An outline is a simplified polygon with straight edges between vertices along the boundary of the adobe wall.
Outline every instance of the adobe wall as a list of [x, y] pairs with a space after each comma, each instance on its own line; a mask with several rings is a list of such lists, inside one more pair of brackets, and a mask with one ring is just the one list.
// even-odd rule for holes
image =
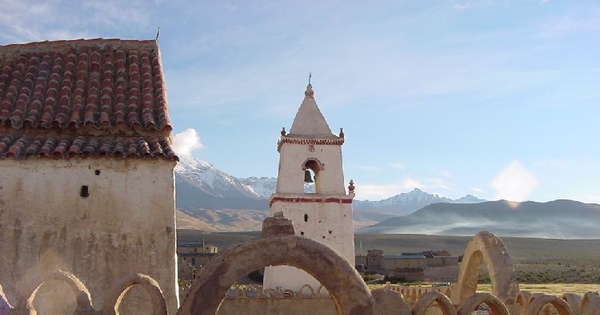
[[331, 298], [307, 299], [225, 299], [216, 315], [262, 314], [260, 315], [278, 315], [282, 314], [291, 315], [320, 314], [318, 315], [337, 315], [334, 302]]
[[[31, 159], [27, 160], [0, 160], [0, 254], [0, 282], [9, 303], [14, 307], [25, 304], [30, 295], [53, 271], [60, 270], [69, 272], [78, 278], [93, 298], [94, 308], [101, 307], [114, 287], [126, 276], [133, 273], [146, 274], [157, 281], [166, 299], [170, 313], [175, 313], [177, 305], [177, 285], [173, 170], [175, 162], [160, 160], [118, 159], [74, 159], [68, 160]], [[82, 186], [87, 186], [87, 196], [83, 190]]]

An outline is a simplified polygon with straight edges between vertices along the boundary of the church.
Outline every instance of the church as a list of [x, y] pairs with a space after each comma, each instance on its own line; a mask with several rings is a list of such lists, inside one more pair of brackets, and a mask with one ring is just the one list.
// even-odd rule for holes
[[[345, 185], [342, 158], [342, 146], [344, 142], [343, 128], [336, 136], [332, 131], [316, 103], [310, 82], [306, 89], [304, 99], [298, 110], [289, 133], [283, 128], [277, 147], [280, 157], [276, 189], [269, 201], [271, 215], [280, 212], [287, 218], [293, 221], [296, 235], [308, 238], [324, 244], [334, 249], [353, 265], [355, 257], [354, 252], [354, 228], [352, 206], [354, 195], [354, 184], [350, 181], [347, 193]], [[265, 289], [289, 289], [297, 291], [307, 284], [316, 290], [321, 285], [318, 281], [302, 270], [286, 266], [266, 267], [263, 285]]]

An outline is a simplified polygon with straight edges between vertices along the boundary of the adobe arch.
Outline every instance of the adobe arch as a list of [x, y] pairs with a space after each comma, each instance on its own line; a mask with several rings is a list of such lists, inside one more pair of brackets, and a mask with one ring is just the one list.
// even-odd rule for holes
[[476, 292], [479, 269], [483, 262], [488, 268], [492, 285], [492, 293], [507, 305], [514, 305], [520, 291], [518, 285], [512, 262], [504, 243], [492, 233], [483, 231], [476, 234], [466, 247], [461, 266], [457, 283], [455, 287], [455, 291], [452, 295], [452, 300], [454, 304], [460, 304], [471, 296]]
[[117, 284], [114, 287], [103, 308], [104, 314], [109, 315], [114, 315], [118, 314], [118, 308], [128, 289], [135, 285], [141, 285], [146, 291], [150, 297], [153, 309], [153, 315], [162, 315], [167, 314], [166, 302], [159, 285], [152, 277], [143, 274], [133, 273], [125, 276], [118, 280]]
[[479, 306], [484, 303], [490, 308], [490, 314], [499, 315], [510, 315], [510, 312], [506, 305], [497, 297], [489, 293], [475, 293], [463, 302], [459, 307], [457, 313], [459, 315], [469, 315], [476, 311]]
[[553, 306], [557, 311], [559, 315], [572, 315], [574, 314], [571, 308], [568, 303], [564, 300], [555, 296], [547, 295], [541, 295], [539, 296], [535, 296], [531, 302], [528, 306], [525, 315], [537, 315], [541, 311], [543, 307], [549, 304]]
[[42, 285], [48, 281], [55, 280], [63, 281], [65, 283], [69, 286], [76, 298], [77, 303], [77, 307], [75, 311], [76, 314], [81, 314], [92, 313], [94, 310], [92, 306], [90, 293], [82, 282], [75, 276], [68, 272], [59, 270], [43, 276], [37, 284], [26, 287], [22, 294], [18, 298], [16, 309], [34, 309], [33, 304], [37, 291]]
[[442, 293], [433, 291], [434, 292], [428, 292], [422, 295], [414, 306], [412, 311], [414, 315], [424, 315], [428, 313], [427, 310], [429, 307], [435, 303], [438, 305], [443, 315], [457, 315], [456, 311], [452, 303], [448, 297]]
[[5, 295], [1, 283], [0, 286], [0, 314], [8, 313], [8, 310], [13, 308], [12, 307], [8, 302]]
[[338, 314], [347, 315], [368, 315], [375, 314], [375, 301], [370, 291], [353, 266], [346, 260], [329, 247], [312, 240], [292, 235], [273, 237], [265, 237], [249, 241], [214, 256], [201, 270], [196, 280], [190, 289], [188, 296], [178, 311], [177, 315], [214, 315], [219, 308], [230, 286], [250, 272], [271, 265], [287, 265], [296, 267], [305, 271], [321, 282], [331, 295], [335, 303]]

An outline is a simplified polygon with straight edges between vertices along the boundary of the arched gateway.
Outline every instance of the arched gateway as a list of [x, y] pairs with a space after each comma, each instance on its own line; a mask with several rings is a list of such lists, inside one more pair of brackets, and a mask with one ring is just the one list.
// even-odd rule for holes
[[179, 310], [177, 315], [214, 315], [219, 308], [230, 286], [249, 273], [266, 266], [287, 265], [302, 269], [320, 281], [329, 292], [334, 300], [338, 314], [345, 315], [366, 315], [375, 314], [375, 301], [370, 291], [358, 273], [350, 263], [329, 247], [309, 239], [292, 235], [266, 237], [249, 241], [215, 256], [201, 269], [197, 279], [193, 284], [186, 299]]

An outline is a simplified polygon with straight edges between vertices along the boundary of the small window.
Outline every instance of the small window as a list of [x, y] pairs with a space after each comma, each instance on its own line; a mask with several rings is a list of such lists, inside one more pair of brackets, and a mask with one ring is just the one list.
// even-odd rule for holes
[[308, 215], [306, 214], [304, 214], [304, 222], [308, 222]]
[[84, 198], [90, 197], [89, 196], [89, 189], [87, 185], [82, 185], [80, 191], [80, 196]]

